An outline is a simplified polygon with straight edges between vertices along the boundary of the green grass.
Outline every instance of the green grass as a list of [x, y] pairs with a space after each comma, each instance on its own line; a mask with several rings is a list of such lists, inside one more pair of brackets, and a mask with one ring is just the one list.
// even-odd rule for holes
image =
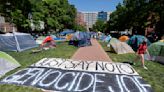
[[[145, 64], [148, 68], [148, 70], [144, 70], [141, 66], [141, 62], [138, 61], [135, 66], [133, 66], [137, 72], [138, 72], [140, 76], [142, 76], [145, 81], [146, 81], [151, 85], [155, 92], [164, 92], [164, 65], [162, 65], [158, 63], [150, 61], [145, 61]], [[117, 54], [113, 52], [110, 52], [110, 50], [107, 46], [107, 43], [100, 42], [100, 43], [109, 56], [112, 60], [114, 62], [122, 62], [133, 61], [135, 59], [136, 55], [134, 54]]]
[[[68, 42], [62, 42], [57, 44], [57, 48], [53, 49], [46, 50], [36, 53], [32, 53], [32, 50], [29, 50], [21, 52], [6, 52], [10, 55], [16, 59], [21, 65], [22, 66], [8, 73], [4, 76], [3, 75], [3, 79], [4, 77], [9, 75], [19, 70], [27, 67], [31, 65], [32, 64], [37, 62], [43, 58], [71, 58], [71, 57], [75, 52], [78, 48], [73, 46], [68, 45]], [[3, 84], [5, 85], [0, 85], [0, 92], [41, 92], [41, 90], [36, 88], [31, 87], [19, 86], [13, 85]], [[36, 47], [35, 49], [37, 49]]]

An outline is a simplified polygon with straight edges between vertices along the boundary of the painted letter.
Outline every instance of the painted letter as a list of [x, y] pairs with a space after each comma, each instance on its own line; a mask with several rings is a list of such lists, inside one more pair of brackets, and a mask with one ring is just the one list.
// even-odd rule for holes
[[[84, 91], [88, 89], [90, 86], [91, 88], [91, 86], [93, 83], [94, 79], [93, 75], [92, 75], [88, 73], [84, 73], [86, 72], [82, 73], [80, 77], [76, 87], [74, 91]], [[85, 83], [87, 82], [89, 83], [85, 84], [85, 86], [86, 87], [81, 88], [80, 86], [82, 86], [79, 84], [83, 82], [84, 83], [82, 80], [85, 76], [86, 77], [89, 79], [91, 79], [86, 81], [85, 79]], [[83, 86], [84, 86], [84, 84], [82, 84]]]

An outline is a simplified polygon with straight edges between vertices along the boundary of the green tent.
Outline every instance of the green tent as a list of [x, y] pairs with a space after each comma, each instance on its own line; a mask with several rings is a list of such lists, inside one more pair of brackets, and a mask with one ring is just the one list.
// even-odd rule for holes
[[148, 50], [150, 54], [151, 55], [153, 60], [155, 61], [159, 61], [159, 62], [164, 64], [164, 42], [156, 42], [152, 44], [148, 47]]
[[1, 51], [0, 52], [0, 77], [4, 75], [6, 75], [4, 74], [20, 66], [20, 64], [12, 57], [6, 53]]

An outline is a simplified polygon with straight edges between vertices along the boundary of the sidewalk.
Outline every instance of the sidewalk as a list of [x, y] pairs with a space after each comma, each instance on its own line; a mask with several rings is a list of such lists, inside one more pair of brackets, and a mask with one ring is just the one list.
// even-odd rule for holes
[[71, 59], [75, 60], [79, 60], [94, 61], [108, 61], [112, 62], [112, 61], [104, 50], [98, 42], [97, 40], [93, 39], [91, 39], [92, 46], [82, 47], [78, 49], [72, 57]]

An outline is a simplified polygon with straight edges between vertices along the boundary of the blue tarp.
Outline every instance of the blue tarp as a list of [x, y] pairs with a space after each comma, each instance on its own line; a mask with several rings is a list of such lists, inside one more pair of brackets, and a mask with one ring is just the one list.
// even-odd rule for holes
[[60, 35], [66, 36], [65, 35], [74, 33], [74, 31], [72, 30], [66, 29], [68, 30], [64, 30], [63, 32], [60, 32]]

